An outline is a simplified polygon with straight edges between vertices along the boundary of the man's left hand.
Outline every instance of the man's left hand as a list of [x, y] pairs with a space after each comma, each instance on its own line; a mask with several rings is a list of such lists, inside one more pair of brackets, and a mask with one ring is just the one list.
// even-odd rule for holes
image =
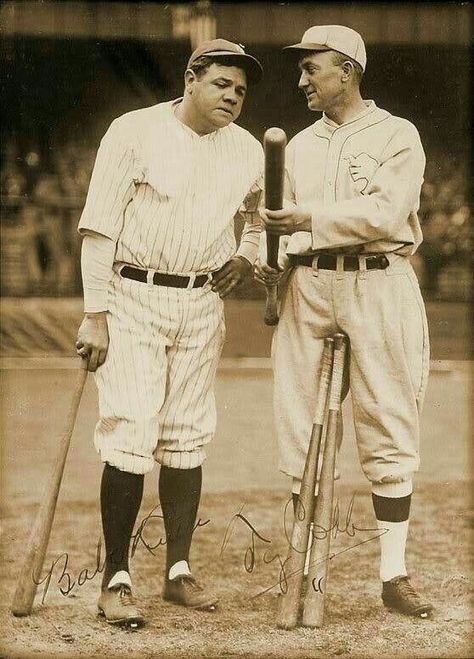
[[302, 207], [295, 204], [285, 199], [283, 209], [274, 211], [268, 209], [260, 210], [260, 215], [263, 221], [266, 231], [275, 235], [291, 235], [296, 232], [301, 231], [311, 232], [312, 228], [311, 214]]
[[212, 285], [212, 290], [219, 294], [221, 298], [227, 297], [235, 287], [242, 285], [246, 280], [252, 277], [253, 270], [251, 264], [246, 258], [239, 256], [234, 256], [217, 271], [213, 274]]

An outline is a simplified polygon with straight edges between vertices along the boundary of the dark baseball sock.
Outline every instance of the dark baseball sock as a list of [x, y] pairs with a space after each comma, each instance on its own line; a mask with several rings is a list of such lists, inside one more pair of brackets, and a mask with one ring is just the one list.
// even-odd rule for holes
[[144, 475], [121, 471], [106, 463], [102, 475], [100, 496], [103, 532], [105, 541], [106, 561], [102, 584], [102, 588], [106, 586], [115, 573], [121, 570], [129, 571], [129, 547], [134, 525], [140, 508], [143, 493]]
[[166, 574], [168, 575], [170, 568], [179, 561], [189, 561], [189, 553], [200, 500], [202, 483], [202, 466], [192, 469], [177, 469], [161, 466], [159, 481], [159, 495], [164, 521], [167, 547], [166, 558]]
[[407, 496], [394, 498], [380, 496], [372, 493], [372, 498], [375, 515], [377, 520], [391, 522], [403, 522], [409, 519], [411, 499], [411, 494]]

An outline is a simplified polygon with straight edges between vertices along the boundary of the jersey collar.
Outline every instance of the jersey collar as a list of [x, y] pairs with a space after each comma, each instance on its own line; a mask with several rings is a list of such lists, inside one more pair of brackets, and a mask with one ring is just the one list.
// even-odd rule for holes
[[203, 141], [213, 141], [223, 129], [217, 129], [210, 133], [204, 135], [200, 135], [188, 126], [179, 120], [176, 114], [176, 108], [182, 101], [184, 97], [180, 97], [170, 102], [169, 103], [169, 117], [172, 122], [176, 124], [187, 134], [192, 138], [196, 140]]
[[337, 124], [329, 118], [323, 113], [322, 117], [313, 124], [313, 130], [316, 135], [320, 137], [327, 137], [338, 131], [342, 131], [348, 127], [352, 130], [357, 123], [363, 121], [365, 122], [375, 120], [377, 113], [379, 109], [373, 100], [364, 100], [365, 108], [357, 115], [348, 121], [341, 124]]

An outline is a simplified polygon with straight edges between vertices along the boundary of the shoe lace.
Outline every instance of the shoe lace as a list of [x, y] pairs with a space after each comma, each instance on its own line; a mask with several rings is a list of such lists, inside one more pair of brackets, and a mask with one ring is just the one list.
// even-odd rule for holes
[[410, 598], [416, 601], [419, 601], [419, 597], [414, 588], [407, 577], [402, 577], [398, 582], [398, 587], [400, 594], [408, 598]]
[[184, 575], [178, 578], [183, 582], [184, 586], [196, 591], [201, 591], [204, 589], [203, 588], [196, 580], [192, 575]]
[[129, 586], [121, 584], [120, 587], [119, 595], [121, 603], [125, 606], [133, 606], [135, 603], [135, 601], [132, 594], [130, 589]]

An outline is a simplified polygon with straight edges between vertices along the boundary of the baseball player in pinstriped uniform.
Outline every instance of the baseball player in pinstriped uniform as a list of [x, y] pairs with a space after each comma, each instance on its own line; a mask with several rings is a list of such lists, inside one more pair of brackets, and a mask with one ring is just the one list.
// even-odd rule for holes
[[[214, 606], [217, 598], [193, 578], [189, 565], [189, 551], [201, 493], [201, 466], [205, 458], [205, 446], [213, 436], [216, 420], [213, 384], [224, 337], [223, 299], [250, 274], [257, 254], [261, 222], [257, 212], [263, 161], [263, 148], [251, 134], [233, 123], [239, 116], [248, 85], [260, 81], [262, 70], [260, 63], [234, 43], [219, 39], [203, 43], [191, 56], [185, 75], [184, 98], [125, 114], [113, 122], [101, 142], [78, 231], [84, 236], [81, 261], [83, 275], [85, 314], [77, 338], [78, 354], [88, 358], [89, 370], [94, 371], [99, 395], [100, 418], [95, 431], [95, 445], [105, 465], [101, 485], [101, 506], [106, 558], [99, 608], [108, 622], [138, 624], [144, 620], [132, 597], [128, 558], [130, 539], [141, 502], [144, 474], [152, 470], [156, 459], [160, 464], [159, 493], [166, 534], [166, 571], [163, 598], [185, 606], [206, 609]], [[234, 218], [241, 211], [246, 221], [239, 248], [235, 245]]]
[[[380, 537], [382, 594], [384, 605], [410, 615], [426, 617], [433, 607], [420, 599], [406, 575], [405, 554], [413, 476], [419, 466], [419, 417], [427, 382], [429, 359], [428, 333], [424, 305], [415, 275], [407, 257], [414, 253], [422, 238], [417, 212], [426, 159], [417, 130], [409, 121], [394, 116], [361, 97], [359, 87], [366, 63], [365, 46], [360, 35], [345, 26], [313, 26], [304, 33], [302, 42], [287, 48], [298, 56], [300, 72], [299, 88], [305, 93], [310, 111], [323, 111], [323, 117], [294, 137], [287, 147], [286, 201], [284, 211], [261, 211], [266, 230], [281, 235], [280, 267], [291, 268], [281, 306], [281, 317], [273, 339], [276, 426], [278, 434], [281, 470], [294, 478], [293, 496], [297, 497], [309, 441], [317, 387], [315, 375], [319, 369], [324, 337], [342, 330], [350, 339], [350, 356], [345, 388], [351, 391], [358, 449], [363, 471], [371, 483], [374, 509], [380, 530], [388, 530]], [[269, 284], [279, 280], [282, 274], [268, 267], [263, 253], [256, 265], [257, 278]]]

